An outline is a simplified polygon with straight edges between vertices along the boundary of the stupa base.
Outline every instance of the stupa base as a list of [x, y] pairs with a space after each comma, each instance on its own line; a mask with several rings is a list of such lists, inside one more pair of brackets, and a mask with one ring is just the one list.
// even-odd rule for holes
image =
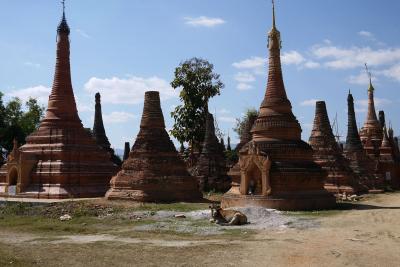
[[325, 184], [324, 187], [328, 192], [335, 194], [339, 193], [354, 194], [360, 193], [362, 190], [352, 187], [354, 186], [346, 185], [341, 185], [339, 186], [331, 184]]
[[109, 187], [102, 185], [76, 185], [54, 184], [44, 184], [40, 185], [31, 185], [20, 193], [17, 193], [9, 188], [5, 187], [0, 193], [1, 197], [25, 198], [48, 199], [59, 199], [82, 198], [103, 197], [107, 191]]
[[301, 194], [298, 193], [294, 195], [281, 196], [277, 196], [269, 195], [271, 196], [251, 195], [244, 195], [227, 193], [222, 197], [221, 206], [222, 208], [239, 207], [247, 207], [251, 206], [262, 207], [286, 211], [311, 210], [316, 210], [331, 209], [336, 206], [336, 200], [333, 195], [325, 191], [318, 193], [307, 194], [305, 193]]
[[111, 188], [105, 195], [106, 199], [111, 200], [128, 200], [138, 202], [154, 202], [161, 203], [184, 202], [198, 202], [203, 199], [202, 194], [198, 191], [185, 191], [173, 189], [165, 191], [165, 188], [155, 188], [151, 190], [132, 189], [122, 188]]

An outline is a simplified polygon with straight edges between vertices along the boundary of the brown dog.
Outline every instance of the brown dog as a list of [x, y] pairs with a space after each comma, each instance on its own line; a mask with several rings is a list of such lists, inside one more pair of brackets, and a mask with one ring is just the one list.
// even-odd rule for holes
[[247, 224], [247, 219], [246, 215], [239, 211], [233, 210], [225, 210], [221, 208], [218, 206], [212, 205], [211, 207], [210, 205], [212, 220], [211, 218], [210, 222], [215, 222], [216, 224], [229, 226], [236, 225], [242, 225]]

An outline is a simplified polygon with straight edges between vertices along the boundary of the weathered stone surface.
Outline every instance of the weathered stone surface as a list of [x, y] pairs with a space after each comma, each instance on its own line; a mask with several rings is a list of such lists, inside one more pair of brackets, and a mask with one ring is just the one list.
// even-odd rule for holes
[[97, 144], [98, 145], [103, 149], [109, 153], [111, 161], [118, 166], [122, 166], [122, 162], [120, 158], [116, 155], [115, 154], [114, 149], [111, 148], [111, 145], [106, 134], [102, 117], [101, 100], [101, 98], [100, 93], [96, 93], [95, 98], [95, 110], [94, 123], [92, 132]]
[[301, 139], [301, 127], [292, 112], [291, 104], [286, 94], [282, 74], [280, 56], [281, 41], [279, 32], [275, 26], [275, 19], [273, 19], [273, 26], [269, 34], [269, 65], [268, 82], [265, 97], [261, 104], [259, 115], [252, 128], [252, 140], [240, 150], [239, 165], [241, 176], [239, 185], [234, 179], [232, 187], [222, 198], [222, 207], [247, 206], [255, 205], [284, 210], [300, 210], [329, 208], [335, 206], [335, 200], [332, 194], [324, 189], [324, 181], [327, 174], [313, 160], [313, 152], [311, 147]]
[[111, 188], [105, 196], [109, 199], [124, 199], [145, 202], [163, 202], [186, 201], [195, 201], [201, 199], [202, 196], [198, 188], [196, 178], [190, 175], [187, 170], [185, 164], [180, 158], [165, 128], [164, 120], [160, 104], [159, 92], [151, 91], [145, 93], [144, 107], [139, 132], [128, 158], [123, 162], [122, 169], [111, 181]]
[[379, 171], [384, 175], [385, 179], [385, 185], [390, 187], [394, 189], [400, 189], [400, 163], [396, 149], [395, 141], [393, 135], [393, 129], [389, 128], [389, 130], [387, 130], [385, 122], [385, 116], [383, 111], [379, 112], [380, 123], [383, 127], [383, 140], [381, 145], [379, 149]]
[[381, 145], [383, 137], [383, 128], [377, 118], [375, 109], [374, 100], [374, 88], [372, 84], [371, 80], [370, 80], [368, 92], [368, 108], [367, 117], [363, 127], [361, 128], [360, 133], [360, 137], [366, 151], [367, 155], [374, 159], [378, 159], [379, 155], [379, 149]]
[[191, 174], [198, 179], [201, 190], [206, 191], [214, 190], [221, 192], [226, 192], [230, 186], [231, 180], [227, 174], [228, 168], [223, 149], [215, 134], [214, 119], [212, 114], [208, 113], [206, 120], [206, 125], [205, 136], [200, 155], [196, 164], [191, 170]]
[[350, 166], [357, 177], [358, 181], [362, 184], [365, 189], [377, 191], [382, 189], [383, 181], [383, 177], [378, 171], [378, 163], [370, 158], [366, 153], [364, 149], [357, 129], [357, 125], [354, 108], [354, 100], [352, 94], [349, 92], [347, 100], [348, 102], [348, 127], [345, 150], [344, 149], [344, 154], [347, 159], [350, 160]]
[[57, 45], [57, 56], [53, 87], [49, 98], [47, 111], [37, 130], [26, 138], [26, 144], [14, 151], [15, 155], [10, 158], [0, 174], [0, 186], [2, 195], [7, 195], [11, 186], [16, 185], [16, 195], [23, 197], [48, 198], [88, 197], [97, 196], [103, 196], [109, 187], [109, 181], [115, 170], [115, 166], [109, 159], [108, 153], [99, 148], [93, 138], [84, 128], [78, 115], [72, 87], [70, 71], [70, 56], [69, 28], [64, 15], [58, 28]]
[[313, 155], [314, 159], [328, 174], [328, 176], [325, 182], [325, 188], [332, 193], [342, 193], [344, 192], [353, 194], [360, 191], [361, 187], [357, 180], [357, 178], [350, 167], [350, 163], [342, 154], [341, 149], [337, 143], [330, 124], [325, 102], [323, 101], [317, 101], [314, 122], [309, 142], [314, 151]]

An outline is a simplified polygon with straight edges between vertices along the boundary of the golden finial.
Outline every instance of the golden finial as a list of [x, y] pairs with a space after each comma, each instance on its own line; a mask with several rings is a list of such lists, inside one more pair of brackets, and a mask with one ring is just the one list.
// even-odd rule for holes
[[372, 75], [368, 68], [367, 63], [365, 63], [366, 72], [369, 78], [369, 87], [368, 91], [373, 91], [374, 89], [372, 85]]

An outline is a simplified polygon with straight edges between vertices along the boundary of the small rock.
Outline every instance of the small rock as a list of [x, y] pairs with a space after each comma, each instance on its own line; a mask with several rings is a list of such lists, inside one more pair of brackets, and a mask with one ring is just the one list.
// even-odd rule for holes
[[72, 217], [68, 214], [66, 214], [59, 217], [60, 221], [68, 221], [72, 219]]
[[173, 216], [176, 218], [185, 218], [187, 217], [183, 214], [177, 214]]

